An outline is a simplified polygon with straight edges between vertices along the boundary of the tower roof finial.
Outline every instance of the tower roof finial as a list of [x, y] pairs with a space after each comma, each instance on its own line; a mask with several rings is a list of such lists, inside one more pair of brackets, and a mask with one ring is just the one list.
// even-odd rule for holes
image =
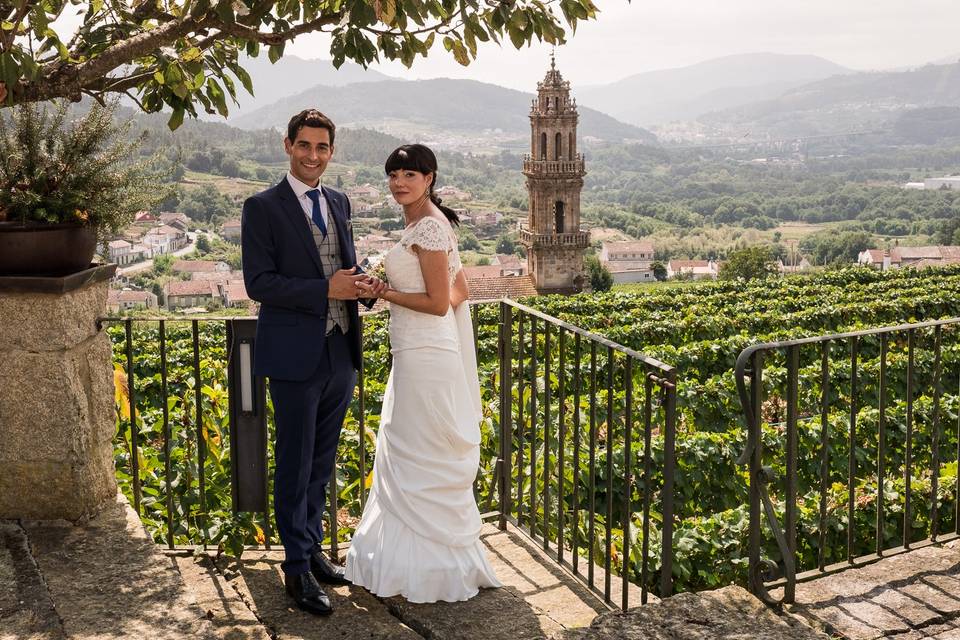
[[552, 47], [551, 48], [551, 70], [555, 70], [555, 46], [554, 46]]

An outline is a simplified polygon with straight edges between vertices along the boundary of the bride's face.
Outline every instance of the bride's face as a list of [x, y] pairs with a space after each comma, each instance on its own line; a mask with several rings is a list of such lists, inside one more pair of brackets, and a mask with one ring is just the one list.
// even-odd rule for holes
[[433, 173], [422, 173], [417, 171], [405, 169], [400, 169], [388, 173], [389, 188], [395, 200], [402, 205], [409, 205], [421, 200], [428, 191], [433, 179]]

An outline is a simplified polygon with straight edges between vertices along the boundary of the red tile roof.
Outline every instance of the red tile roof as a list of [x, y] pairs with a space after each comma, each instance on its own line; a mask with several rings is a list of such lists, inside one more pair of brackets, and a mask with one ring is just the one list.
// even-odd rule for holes
[[468, 288], [470, 293], [469, 298], [474, 301], [507, 298], [514, 299], [538, 295], [530, 275], [524, 276], [511, 276], [483, 277], [474, 279], [467, 275]]
[[654, 253], [654, 246], [652, 242], [648, 241], [619, 241], [615, 242], [608, 242], [602, 243], [609, 253], [636, 253], [640, 252], [649, 253]]
[[497, 278], [501, 277], [503, 267], [500, 265], [483, 265], [479, 266], [467, 266], [463, 268], [465, 276], [469, 280], [478, 279]]
[[178, 260], [173, 263], [172, 267], [172, 271], [187, 272], [191, 273], [196, 272], [213, 272], [217, 270], [217, 263], [212, 261], [192, 260]]
[[167, 284], [165, 288], [167, 296], [208, 295], [215, 297], [219, 296], [216, 283], [207, 281], [192, 281], [172, 281]]

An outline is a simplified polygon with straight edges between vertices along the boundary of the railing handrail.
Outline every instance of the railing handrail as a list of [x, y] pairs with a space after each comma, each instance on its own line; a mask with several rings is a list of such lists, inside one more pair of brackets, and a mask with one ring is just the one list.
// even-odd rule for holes
[[674, 367], [602, 336], [520, 303], [508, 298], [503, 298], [502, 302], [519, 310], [543, 320], [548, 321], [569, 331], [613, 349], [642, 362], [650, 367], [659, 369], [665, 373], [670, 384], [674, 383], [676, 372]]
[[735, 369], [735, 375], [740, 376], [745, 369], [746, 363], [752, 355], [758, 351], [764, 351], [795, 346], [799, 346], [855, 337], [862, 337], [887, 333], [934, 327], [960, 323], [960, 316], [938, 320], [887, 326], [876, 328], [792, 339], [790, 340], [759, 343], [748, 346], [738, 356]]
[[[559, 326], [573, 333], [597, 342], [606, 347], [610, 347], [651, 367], [662, 370], [672, 385], [676, 374], [674, 367], [609, 339], [506, 297], [478, 300], [469, 300], [468, 304], [498, 304], [502, 302], [522, 311]], [[199, 321], [216, 321], [257, 320], [257, 316], [202, 316], [179, 315], [173, 316], [99, 317], [97, 323], [122, 323], [127, 321], [146, 322], [171, 321], [176, 322]], [[370, 316], [384, 313], [387, 309], [382, 309], [375, 311], [369, 311], [362, 315]]]

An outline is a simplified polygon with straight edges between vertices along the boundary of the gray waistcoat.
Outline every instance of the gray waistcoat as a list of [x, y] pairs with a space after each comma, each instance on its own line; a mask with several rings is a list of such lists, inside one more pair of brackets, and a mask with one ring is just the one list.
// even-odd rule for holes
[[[336, 271], [342, 268], [336, 225], [332, 213], [328, 213], [327, 220], [327, 235], [325, 239], [316, 224], [312, 222], [309, 223], [320, 257], [325, 279], [330, 279]], [[344, 300], [329, 299], [326, 329], [328, 334], [333, 330], [335, 326], [339, 326], [342, 332], [346, 333], [350, 327], [350, 320]]]

